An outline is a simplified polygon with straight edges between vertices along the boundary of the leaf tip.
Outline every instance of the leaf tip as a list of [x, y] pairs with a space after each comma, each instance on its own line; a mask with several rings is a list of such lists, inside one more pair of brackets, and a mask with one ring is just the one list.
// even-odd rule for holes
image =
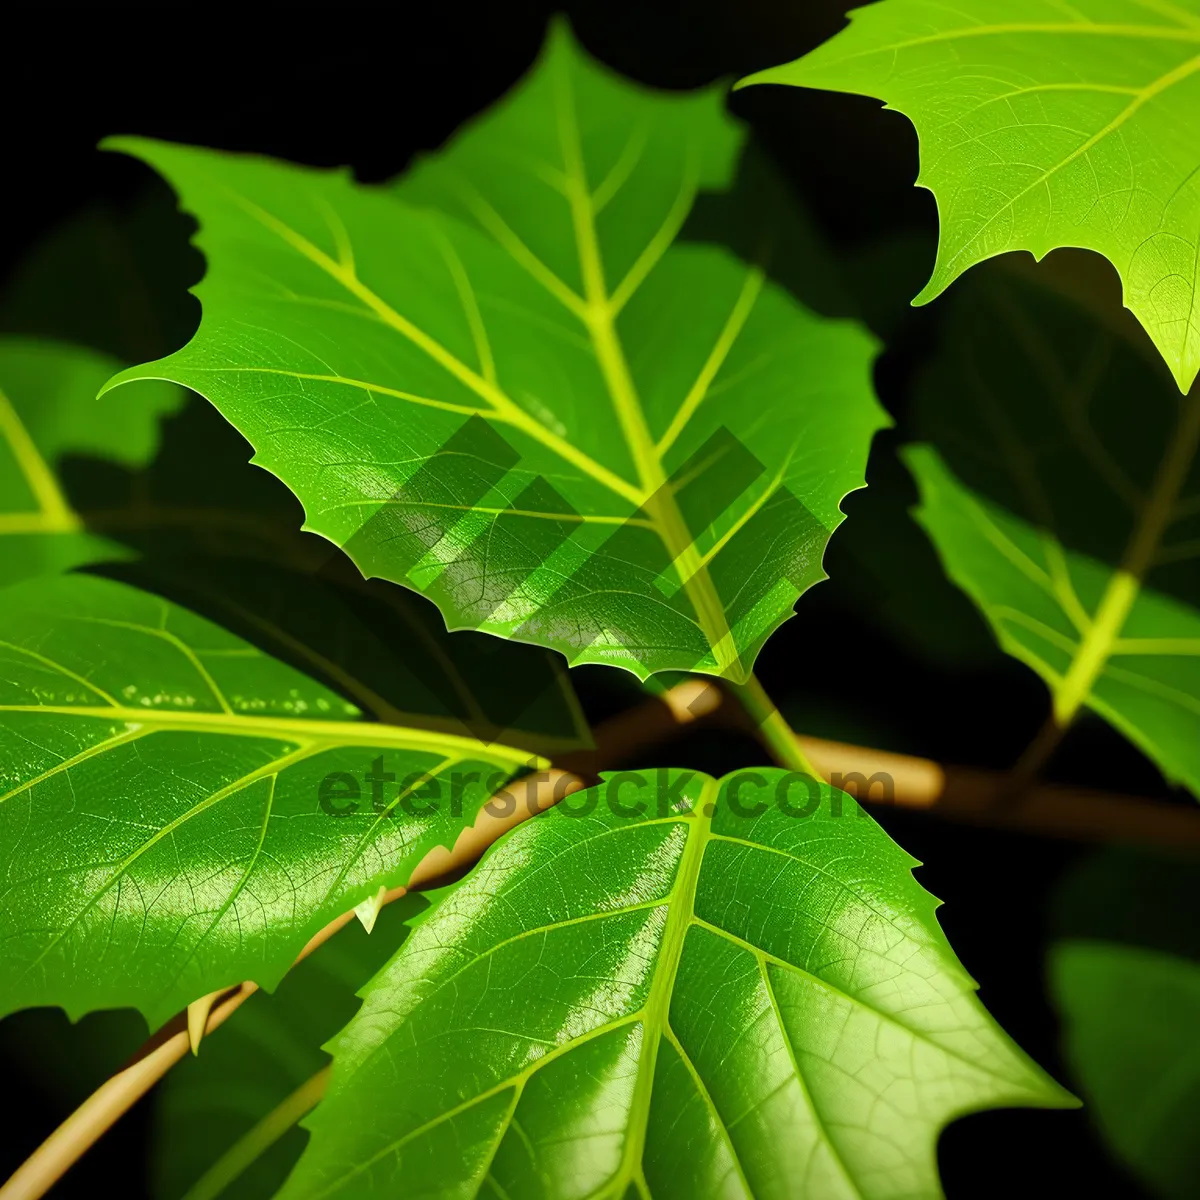
[[910, 302], [910, 306], [914, 308], [924, 307], [941, 295], [947, 285], [944, 281], [940, 280], [936, 273]]
[[353, 911], [368, 935], [372, 933], [379, 914], [386, 901], [388, 889], [385, 885], [381, 885], [375, 895], [356, 905]]
[[179, 384], [178, 380], [171, 379], [164, 375], [153, 373], [157, 363], [150, 363], [132, 366], [118, 372], [106, 381], [96, 394], [96, 399], [101, 399], [110, 392], [127, 383], [143, 380], [154, 380], [162, 382]]
[[1200, 362], [1194, 366], [1184, 361], [1182, 356], [1174, 362], [1168, 362], [1168, 366], [1177, 385], [1182, 395], [1189, 396], [1200, 373]]
[[97, 143], [97, 149], [102, 151], [123, 154], [141, 159], [144, 158], [143, 148], [153, 140], [131, 134], [107, 135]]
[[793, 64], [786, 64], [775, 67], [764, 69], [737, 80], [732, 85], [732, 91], [738, 91], [748, 87], [764, 84], [773, 84], [786, 85], [795, 81], [786, 76]]
[[225, 992], [217, 990], [190, 1003], [187, 1009], [187, 1028], [189, 1044], [193, 1056], [198, 1056], [200, 1045], [205, 1034], [212, 1009], [216, 1001]]

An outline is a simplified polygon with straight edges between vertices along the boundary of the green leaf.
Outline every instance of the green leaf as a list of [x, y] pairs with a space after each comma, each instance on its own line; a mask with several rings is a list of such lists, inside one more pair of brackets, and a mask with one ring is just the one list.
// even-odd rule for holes
[[721, 111], [721, 93], [658, 94], [617, 79], [585, 58], [560, 29], [532, 74], [509, 96], [393, 190], [358, 186], [344, 174], [134, 139], [111, 142], [159, 169], [198, 219], [209, 272], [197, 291], [205, 313], [197, 338], [180, 352], [116, 378], [173, 378], [206, 395], [255, 446], [255, 461], [284, 480], [305, 504], [307, 525], [347, 550], [364, 574], [393, 580], [433, 598], [451, 629], [471, 628], [560, 650], [573, 663], [610, 662], [641, 676], [678, 667], [745, 679], [756, 652], [808, 586], [825, 576], [819, 562], [845, 493], [861, 485], [869, 441], [886, 420], [870, 390], [873, 339], [854, 323], [821, 319], [722, 247], [687, 243], [678, 236], [699, 189], [728, 186], [741, 134]]
[[365, 993], [364, 1008], [333, 1045], [334, 1071], [326, 1098], [308, 1121], [313, 1137], [283, 1197], [407, 1195], [523, 1197], [730, 1196], [910, 1197], [939, 1195], [934, 1148], [939, 1128], [958, 1115], [996, 1105], [1066, 1106], [1073, 1102], [1014, 1047], [985, 1013], [935, 919], [936, 901], [911, 878], [911, 860], [846, 796], [805, 776], [771, 770], [714, 780], [688, 772], [620, 773], [513, 832], [432, 909]]
[[875, 96], [912, 119], [922, 144], [920, 184], [935, 194], [941, 222], [941, 241], [933, 275], [915, 302], [931, 301], [971, 265], [1006, 251], [1024, 249], [1039, 257], [1058, 246], [1082, 247], [1103, 254], [1120, 273], [1126, 304], [1145, 327], [1185, 393], [1200, 370], [1200, 259], [1197, 254], [1200, 198], [1200, 2], [1187, 0], [965, 0], [953, 7], [933, 0], [886, 0], [854, 11], [848, 28], [795, 63], [758, 73], [745, 82], [788, 84]]
[[133, 1006], [156, 1027], [195, 998], [250, 978], [271, 990], [314, 932], [382, 887], [402, 884], [428, 849], [452, 842], [490, 793], [530, 760], [526, 753], [461, 737], [360, 720], [358, 710], [334, 691], [184, 608], [111, 580], [70, 576], [25, 582], [0, 593], [0, 891], [0, 1015], [31, 1005], [60, 1005], [73, 1017], [95, 1008]]
[[1106, 718], [1156, 762], [1168, 777], [1200, 794], [1200, 594], [1194, 560], [1200, 549], [1200, 387], [1182, 399], [1151, 356], [1136, 325], [1130, 338], [1096, 321], [1074, 302], [1000, 270], [986, 271], [957, 297], [940, 358], [921, 386], [920, 431], [932, 444], [909, 447], [905, 456], [919, 483], [922, 501], [917, 517], [935, 543], [948, 573], [979, 605], [1004, 649], [1037, 671], [1051, 689], [1055, 721], [1063, 728], [1086, 706]]
[[89, 562], [123, 556], [120, 546], [88, 532], [65, 492], [60, 471], [67, 456], [90, 456], [129, 466], [144, 465], [153, 455], [158, 442], [158, 419], [179, 408], [184, 393], [166, 384], [145, 384], [120, 395], [96, 400], [97, 390], [120, 364], [104, 355], [64, 343], [20, 338], [0, 338], [0, 586], [39, 574], [52, 573]]
[[1050, 959], [1052, 987], [1065, 1022], [1065, 1052], [1086, 1097], [1089, 1112], [1118, 1158], [1158, 1194], [1171, 1200], [1193, 1200], [1200, 1175], [1200, 1145], [1194, 1135], [1196, 1114], [1200, 1101], [1200, 1055], [1197, 1051], [1196, 1026], [1200, 1005], [1200, 964], [1141, 948], [1091, 941], [1065, 941], [1053, 946]]

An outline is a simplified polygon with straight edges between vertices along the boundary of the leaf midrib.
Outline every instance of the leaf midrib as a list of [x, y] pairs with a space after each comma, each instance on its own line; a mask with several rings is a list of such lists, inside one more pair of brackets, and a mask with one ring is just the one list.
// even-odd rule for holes
[[636, 1181], [648, 1191], [644, 1175], [644, 1154], [659, 1050], [669, 1023], [670, 1008], [687, 933], [695, 918], [695, 897], [706, 848], [712, 836], [712, 822], [716, 806], [718, 783], [710, 779], [705, 784], [696, 800], [668, 909], [660, 952], [642, 1017], [643, 1039], [629, 1117], [629, 1132], [616, 1178], [606, 1186], [616, 1194], [622, 1194], [627, 1185]]
[[157, 731], [171, 729], [239, 737], [278, 737], [305, 742], [328, 742], [349, 746], [383, 746], [402, 749], [461, 752], [505, 766], [527, 766], [544, 770], [550, 764], [538, 756], [497, 744], [487, 744], [454, 734], [406, 728], [351, 719], [345, 721], [267, 716], [143, 709], [124, 706], [0, 705], [0, 714], [14, 713], [107, 719]]
[[[725, 610], [678, 505], [659, 450], [648, 426], [616, 326], [616, 315], [636, 284], [647, 274], [673, 241], [678, 229], [675, 208], [613, 296], [608, 292], [591, 194], [588, 187], [572, 86], [566, 62], [556, 59], [554, 79], [560, 148], [563, 159], [566, 188], [584, 287], [585, 308], [581, 317], [588, 331], [615, 412], [638, 474], [644, 510], [649, 514], [690, 599], [720, 675], [736, 664], [737, 656]], [[725, 331], [712, 351], [726, 353], [747, 315], [744, 286], [733, 311], [741, 318], [727, 346]], [[683, 402], [694, 410], [704, 400], [699, 379]], [[689, 195], [683, 214], [689, 209], [694, 188], [686, 179], [680, 195]], [[716, 374], [711, 355], [700, 375]], [[671, 440], [679, 433], [672, 425]]]
[[1182, 411], [1148, 497], [1117, 570], [1113, 573], [1089, 626], [1083, 634], [1078, 649], [1054, 699], [1055, 718], [1061, 726], [1069, 723], [1088, 698], [1096, 681], [1107, 666], [1166, 531], [1173, 519], [1175, 504], [1185, 483], [1200, 444], [1200, 391], [1181, 400]]
[[709, 563], [728, 538], [706, 556], [700, 554], [672, 493], [662, 459], [700, 403], [745, 322], [766, 279], [760, 267], [752, 267], [715, 346], [664, 437], [657, 444], [650, 434], [616, 328], [615, 316], [673, 242], [695, 196], [696, 168], [692, 166], [666, 219], [614, 293], [607, 290], [595, 223], [596, 202], [587, 187], [570, 80], [564, 64], [558, 64], [556, 93], [564, 168], [562, 191], [570, 207], [586, 295], [579, 297], [531, 253], [513, 253], [523, 242], [489, 210], [475, 215], [496, 241], [584, 324], [639, 480], [635, 486], [532, 418], [497, 384], [473, 292], [463, 270], [451, 271], [472, 331], [483, 374], [476, 371], [392, 307], [359, 279], [344, 229], [336, 230], [340, 256], [335, 259], [294, 228], [231, 188], [223, 187], [228, 199], [346, 289], [387, 326], [393, 328], [481, 398], [487, 407], [474, 409], [331, 375], [323, 381], [375, 390], [421, 404], [479, 415], [515, 426], [621, 498], [643, 509], [660, 537], [695, 611], [696, 621], [711, 650], [719, 674], [741, 669], [724, 607], [708, 574]]

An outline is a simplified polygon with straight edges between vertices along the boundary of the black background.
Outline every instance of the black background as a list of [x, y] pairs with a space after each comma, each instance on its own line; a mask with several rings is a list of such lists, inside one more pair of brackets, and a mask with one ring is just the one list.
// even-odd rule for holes
[[[144, 166], [94, 148], [105, 134], [134, 133], [330, 166], [349, 163], [365, 182], [401, 172], [414, 152], [437, 147], [461, 122], [500, 95], [534, 60], [551, 7], [542, 5], [341, 5], [126, 7], [19, 11], [7, 17], [5, 169], [0, 271], [7, 278], [38, 238], [81, 209], [101, 203], [119, 214], [155, 185]], [[838, 534], [826, 563], [834, 579], [801, 599], [799, 617], [777, 635], [760, 660], [760, 677], [790, 715], [807, 728], [953, 761], [1003, 767], [1013, 762], [1046, 715], [1046, 691], [1029, 671], [995, 652], [939, 663], [865, 615], [859, 591], [880, 587], [841, 547]], [[889, 812], [880, 819], [901, 844], [926, 863], [918, 878], [946, 902], [942, 922], [992, 1012], [1023, 1047], [1065, 1083], [1055, 1021], [1043, 987], [1043, 954], [1055, 921], [1050, 900], [1067, 871], [1090, 851], [1075, 844], [950, 825], [932, 818]], [[931, 267], [937, 216], [931, 195], [914, 188], [918, 143], [909, 122], [871, 100], [777, 88], [741, 91], [730, 101], [789, 177], [825, 238], [838, 254], [854, 259], [879, 238], [904, 233], [928, 248], [924, 269]], [[595, 56], [636, 79], [666, 87], [695, 86], [796, 58], [841, 27], [840, 0], [643, 0], [566, 6], [578, 35]], [[1106, 1156], [1082, 1112], [1003, 1111], [972, 1116], [950, 1126], [938, 1145], [945, 1187], [950, 1200], [990, 1195], [1143, 1194]], [[1057, 778], [1165, 796], [1157, 774], [1108, 727], [1085, 718], [1051, 765]], [[55, 1195], [84, 1195], [105, 1182], [142, 1195], [147, 1114], [144, 1102], [70, 1176]], [[0, 1175], [14, 1166], [66, 1113], [44, 1081], [0, 1062], [10, 1103], [0, 1144]], [[936, 303], [885, 353], [878, 370], [879, 394], [904, 427], [907, 382], [939, 320]], [[706, 734], [674, 745], [661, 760], [721, 772], [762, 757], [733, 735]], [[196, 315], [181, 295], [198, 268], [182, 253], [175, 292], [162, 300], [185, 323]], [[614, 687], [587, 671], [580, 686], [594, 710], [613, 706]], [[880, 276], [879, 287], [914, 291], [924, 278], [900, 281]], [[862, 492], [846, 502], [852, 528]], [[911, 581], [887, 579], [887, 589], [903, 589]]]

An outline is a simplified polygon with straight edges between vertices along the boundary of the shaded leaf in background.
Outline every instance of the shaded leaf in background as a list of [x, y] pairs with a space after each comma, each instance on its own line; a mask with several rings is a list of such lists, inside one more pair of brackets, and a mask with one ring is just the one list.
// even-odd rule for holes
[[806, 777], [771, 770], [733, 775], [723, 784], [691, 772], [621, 773], [511, 833], [424, 917], [393, 961], [367, 986], [363, 1009], [334, 1044], [331, 1089], [308, 1123], [313, 1137], [282, 1196], [491, 1195], [499, 1197], [754, 1196], [889, 1197], [938, 1195], [935, 1137], [947, 1120], [997, 1105], [1065, 1106], [1072, 1101], [1011, 1044], [987, 1015], [937, 923], [935, 900], [912, 879], [913, 861], [849, 798]]
[[869, 486], [846, 502], [850, 520], [831, 546], [827, 559], [832, 584], [849, 608], [857, 610], [877, 628], [884, 629], [904, 647], [941, 666], [957, 670], [978, 667], [999, 655], [987, 628], [967, 598], [946, 579], [937, 556], [908, 511], [915, 494], [912, 479], [898, 460], [892, 438], [876, 438], [867, 472]]
[[179, 408], [185, 394], [171, 384], [147, 383], [124, 394], [98, 399], [95, 393], [119, 363], [103, 354], [62, 343], [20, 338], [0, 338], [0, 585], [90, 562], [124, 555], [120, 547], [88, 530], [64, 490], [60, 473], [66, 456], [94, 456], [133, 468], [151, 460], [159, 440], [159, 419]]
[[0, 329], [6, 333], [53, 339], [88, 347], [127, 363], [170, 352], [194, 333], [198, 312], [195, 300], [182, 291], [203, 272], [202, 260], [185, 242], [191, 223], [178, 212], [169, 190], [156, 179], [126, 206], [100, 205], [78, 212], [30, 248], [6, 282], [0, 302]]
[[[425, 901], [414, 895], [383, 909], [370, 936], [355, 921], [289, 973], [274, 995], [254, 994], [217, 1036], [204, 1041], [201, 1054], [175, 1067], [156, 1092], [152, 1192], [157, 1200], [178, 1200], [259, 1124], [330, 1060], [320, 1047], [355, 1015], [357, 993], [394, 952], [406, 933], [405, 922]], [[220, 1194], [227, 1200], [257, 1200], [275, 1193], [298, 1158], [307, 1138], [295, 1125]]]
[[[479, 634], [451, 640], [433, 606], [401, 588], [366, 584], [340, 553], [321, 538], [299, 533], [303, 512], [285, 486], [248, 464], [252, 451], [243, 438], [200, 399], [158, 382], [96, 400], [96, 392], [119, 364], [102, 353], [58, 341], [0, 338], [0, 388], [11, 400], [0, 440], [0, 583], [88, 564], [140, 558], [122, 574], [136, 583], [188, 585], [181, 600], [223, 624], [240, 611], [253, 618], [249, 640], [273, 630], [267, 650], [310, 673], [324, 660], [323, 680], [386, 722], [432, 726], [442, 716], [444, 731], [501, 742], [513, 731], [520, 746], [561, 751], [588, 743], [588, 735], [559, 657], [512, 646]], [[33, 251], [7, 294], [0, 324], [23, 319], [30, 328], [55, 328], [117, 342], [123, 329], [133, 338], [149, 311], [161, 313], [161, 281], [153, 287], [144, 278], [170, 239], [157, 227], [181, 222], [168, 195], [139, 206], [125, 222], [96, 211], [67, 224]], [[120, 296], [127, 311], [109, 327]], [[373, 687], [378, 704], [360, 703]]]
[[941, 353], [921, 386], [918, 431], [924, 442], [904, 451], [923, 498], [916, 516], [934, 541], [948, 573], [980, 607], [1004, 649], [1035, 669], [1051, 688], [1056, 722], [1065, 726], [1085, 705], [1102, 715], [1158, 764], [1168, 778], [1200, 793], [1200, 587], [1195, 561], [1200, 552], [1200, 388], [1181, 398], [1133, 325], [1127, 338], [1066, 297], [995, 265], [960, 287], [952, 302]]
[[[908, 302], [923, 278], [929, 239], [915, 235], [893, 236], [836, 259], [797, 206], [786, 182], [760, 146], [753, 142], [746, 147], [732, 191], [700, 196], [681, 234], [687, 240], [726, 244], [748, 262], [769, 245], [766, 273], [808, 307], [827, 316], [857, 317], [889, 344], [922, 317]], [[987, 631], [970, 604], [947, 580], [927, 541], [906, 511], [914, 495], [911, 479], [898, 462], [888, 436], [875, 438], [867, 471], [868, 486], [847, 497], [844, 508], [855, 517], [833, 538], [825, 562], [839, 603], [856, 610], [923, 657], [954, 668], [982, 663], [997, 653]]]
[[858, 298], [846, 289], [844, 264], [822, 237], [818, 227], [801, 205], [793, 186], [762, 143], [752, 137], [745, 142], [738, 159], [736, 172], [727, 188], [699, 193], [679, 233], [680, 241], [725, 246], [744, 262], [760, 264], [767, 277], [784, 288], [805, 307], [826, 317], [858, 318]]
[[1194, 1200], [1200, 1175], [1200, 1144], [1195, 1137], [1196, 1115], [1200, 1105], [1200, 963], [1136, 947], [1105, 942], [1080, 940], [1059, 942], [1051, 948], [1049, 964], [1052, 990], [1064, 1023], [1065, 1050], [1073, 1075], [1078, 1079], [1089, 1113], [1118, 1159], [1166, 1200]]
[[887, 0], [853, 11], [849, 27], [798, 61], [753, 75], [747, 82], [787, 84], [875, 96], [912, 119], [921, 141], [921, 183], [935, 194], [941, 219], [941, 242], [933, 275], [916, 302], [930, 301], [974, 263], [1010, 250], [1027, 249], [1039, 257], [1059, 246], [1091, 248], [1111, 261], [1122, 278], [1125, 302], [1145, 327], [1185, 393], [1200, 371], [1200, 121], [1200, 2], [1196, 0], [1075, 0], [965, 0], [953, 7], [933, 0]]
[[[364, 580], [343, 556], [333, 550], [327, 560], [305, 572], [272, 563], [191, 555], [181, 559], [159, 558], [102, 568], [104, 575], [140, 586], [185, 605], [334, 689], [374, 720], [487, 741], [498, 741], [548, 755], [591, 747], [591, 735], [561, 657], [552, 653], [474, 633], [448, 634], [436, 609], [419, 595], [381, 582]], [[315, 542], [292, 530], [290, 540]]]
[[1052, 905], [1052, 933], [1055, 940], [1088, 940], [1124, 943], [1200, 961], [1200, 861], [1185, 851], [1178, 856], [1127, 846], [1110, 846], [1093, 852], [1073, 867], [1057, 886]]
[[728, 186], [740, 138], [715, 89], [687, 95], [656, 93], [617, 79], [584, 58], [560, 29], [534, 72], [496, 107], [393, 189], [359, 188], [344, 175], [128, 138], [114, 143], [159, 168], [199, 220], [209, 273], [197, 290], [205, 313], [196, 340], [176, 354], [116, 378], [172, 377], [209, 397], [255, 446], [257, 462], [287, 482], [306, 505], [307, 526], [346, 548], [363, 572], [405, 584], [435, 600], [451, 628], [473, 628], [558, 649], [573, 663], [606, 661], [639, 674], [679, 667], [744, 678], [757, 650], [807, 587], [823, 577], [820, 558], [846, 492], [860, 486], [871, 435], [886, 421], [869, 389], [873, 340], [853, 324], [820, 319], [723, 248], [676, 241], [699, 189]]
[[0, 1013], [37, 1005], [60, 1005], [73, 1017], [95, 1008], [136, 1006], [155, 1028], [198, 996], [251, 978], [272, 989], [313, 933], [382, 887], [405, 883], [413, 866], [435, 845], [451, 845], [494, 789], [532, 760], [523, 752], [453, 736], [364, 721], [345, 698], [221, 628], [159, 597], [106, 579], [68, 576], [27, 582], [0, 593], [0, 869], [6, 882], [0, 905]]

